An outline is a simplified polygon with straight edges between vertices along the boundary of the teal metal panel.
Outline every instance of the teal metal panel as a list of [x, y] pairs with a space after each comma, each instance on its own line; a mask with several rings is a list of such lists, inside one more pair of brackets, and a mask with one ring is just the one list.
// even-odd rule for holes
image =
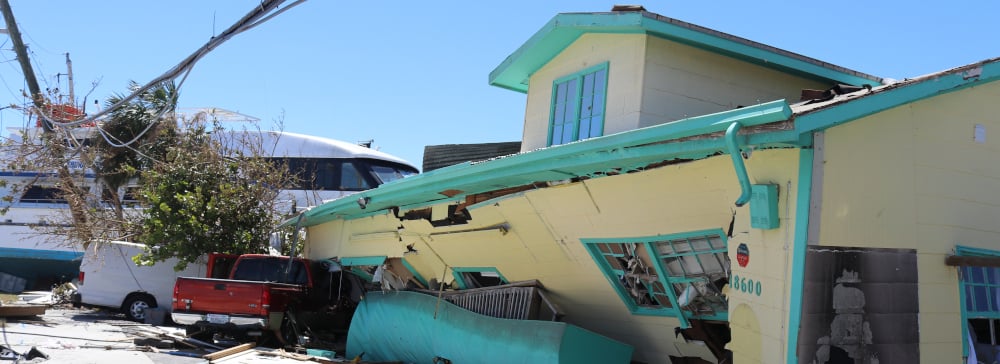
[[376, 265], [380, 265], [386, 260], [386, 256], [371, 256], [367, 257], [344, 257], [340, 258], [340, 264], [344, 266], [353, 266]]
[[398, 361], [410, 363], [432, 363], [435, 358], [444, 358], [456, 363], [630, 363], [633, 350], [631, 346], [566, 323], [549, 321], [500, 319], [474, 313], [433, 296], [414, 292], [401, 291], [397, 292], [370, 292], [359, 304], [352, 319], [347, 340], [346, 357], [355, 357], [363, 353], [365, 361]]
[[761, 229], [774, 229], [779, 227], [778, 204], [778, 186], [775, 184], [751, 185], [751, 199], [750, 203], [751, 223], [751, 227]]
[[794, 234], [792, 252], [790, 292], [789, 297], [790, 303], [788, 315], [788, 337], [786, 351], [786, 364], [798, 364], [797, 348], [802, 312], [805, 260], [808, 241], [809, 220], [813, 177], [813, 166], [814, 150], [810, 148], [801, 148], [799, 155], [799, 170], [796, 197], [796, 208]]

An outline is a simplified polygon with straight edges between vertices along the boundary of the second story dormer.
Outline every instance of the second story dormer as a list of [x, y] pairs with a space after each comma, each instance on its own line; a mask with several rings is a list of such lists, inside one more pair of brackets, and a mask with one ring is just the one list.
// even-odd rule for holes
[[797, 101], [803, 89], [824, 90], [838, 84], [857, 86], [882, 84], [882, 79], [738, 37], [648, 12], [641, 8], [616, 8], [612, 12], [592, 13], [562, 13], [553, 18], [490, 74], [490, 84], [528, 94], [527, 98], [521, 151], [526, 151], [645, 127], [776, 100]]

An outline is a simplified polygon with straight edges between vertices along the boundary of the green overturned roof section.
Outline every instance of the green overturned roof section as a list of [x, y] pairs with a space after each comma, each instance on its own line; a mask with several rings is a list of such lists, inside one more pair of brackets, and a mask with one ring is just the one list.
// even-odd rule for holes
[[[726, 152], [727, 147], [722, 134], [732, 122], [740, 122], [743, 128], [788, 120], [792, 115], [792, 110], [783, 99], [758, 105], [690, 118], [653, 126], [478, 162], [467, 162], [394, 181], [370, 190], [328, 202], [304, 212], [302, 226], [312, 226], [338, 219], [352, 219], [385, 214], [387, 209], [398, 207], [405, 210], [447, 202], [464, 200], [464, 196], [545, 182], [562, 181], [577, 177], [596, 178], [640, 169], [655, 163], [674, 160], [699, 159]], [[775, 145], [798, 145], [799, 135], [792, 130], [742, 135], [743, 143], [760, 146]], [[717, 133], [707, 138], [684, 138]], [[365, 209], [358, 203], [359, 199], [366, 199]]]
[[644, 11], [637, 12], [567, 13], [557, 15], [490, 73], [488, 81], [491, 85], [526, 93], [530, 76], [550, 61], [581, 36], [588, 33], [645, 34], [667, 39], [777, 70], [828, 83], [837, 83], [858, 86], [866, 85], [877, 86], [883, 83], [882, 78], [855, 71], [742, 38], [656, 14]]

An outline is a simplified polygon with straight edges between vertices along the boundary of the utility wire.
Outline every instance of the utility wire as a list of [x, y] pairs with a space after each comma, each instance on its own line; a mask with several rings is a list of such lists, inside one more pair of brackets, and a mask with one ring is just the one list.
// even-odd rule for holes
[[[157, 86], [181, 76], [181, 80], [178, 89], [190, 73], [197, 61], [224, 42], [241, 33], [257, 26], [279, 14], [305, 1], [301, 0], [296, 1], [285, 8], [277, 9], [285, 0], [264, 0], [250, 12], [226, 30], [211, 39], [204, 45], [172, 68], [134, 91], [128, 96], [92, 116], [79, 120], [68, 122], [54, 120], [40, 109], [39, 113], [42, 118], [53, 125], [64, 126], [74, 126], [94, 122], [101, 117], [121, 107], [140, 95]], [[97, 130], [111, 144], [118, 147], [127, 145], [135, 142], [152, 127], [152, 123], [135, 138], [125, 143], [112, 143], [105, 131], [98, 126]], [[169, 110], [165, 108], [156, 115], [155, 120], [161, 117]], [[275, 13], [267, 15], [273, 11]]]

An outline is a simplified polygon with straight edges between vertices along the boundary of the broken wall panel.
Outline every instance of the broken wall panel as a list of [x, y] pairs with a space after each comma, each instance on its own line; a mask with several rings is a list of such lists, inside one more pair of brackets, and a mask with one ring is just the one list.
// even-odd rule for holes
[[918, 291], [916, 250], [910, 249], [889, 249], [810, 246], [806, 254], [802, 316], [800, 324], [797, 353], [800, 363], [919, 363]]

